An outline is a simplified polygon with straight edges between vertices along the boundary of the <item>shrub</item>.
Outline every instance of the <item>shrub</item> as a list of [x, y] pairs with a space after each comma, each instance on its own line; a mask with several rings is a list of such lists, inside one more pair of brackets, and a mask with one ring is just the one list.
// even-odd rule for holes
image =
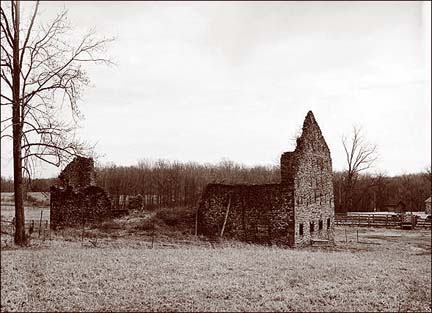
[[192, 223], [195, 215], [194, 210], [190, 208], [184, 207], [181, 207], [177, 208], [165, 208], [158, 210], [155, 217], [163, 221], [166, 225], [171, 226], [178, 226], [181, 224], [188, 224]]
[[156, 226], [154, 224], [155, 222], [156, 221], [148, 219], [150, 220], [145, 220], [142, 224], [136, 225], [134, 228], [134, 230], [143, 231], [150, 231], [154, 229], [152, 228]]
[[30, 206], [41, 207], [49, 206], [49, 202], [47, 202], [47, 200], [40, 199], [29, 194], [27, 194], [26, 199], [26, 201]]
[[142, 195], [138, 194], [139, 195], [130, 198], [129, 201], [128, 206], [130, 210], [142, 210], [143, 208], [144, 197]]
[[98, 228], [101, 231], [107, 233], [111, 233], [122, 228], [121, 225], [119, 225], [112, 221], [105, 221], [101, 223]]

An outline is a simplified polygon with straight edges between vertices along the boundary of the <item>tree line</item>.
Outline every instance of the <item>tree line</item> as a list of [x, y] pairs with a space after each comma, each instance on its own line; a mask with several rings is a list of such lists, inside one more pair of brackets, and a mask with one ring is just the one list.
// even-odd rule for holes
[[[30, 180], [27, 178], [23, 179], [23, 188], [25, 192], [49, 192], [50, 186], [58, 184], [59, 179], [55, 177], [53, 178], [37, 178]], [[1, 192], [14, 192], [14, 182], [12, 178], [0, 177], [0, 188]]]
[[144, 207], [162, 207], [195, 206], [204, 187], [209, 183], [244, 184], [255, 184], [275, 183], [279, 181], [279, 166], [259, 166], [249, 167], [226, 160], [216, 164], [200, 164], [192, 162], [186, 163], [165, 160], [149, 161], [141, 161], [135, 166], [122, 166], [110, 165], [97, 168], [97, 183], [112, 195], [135, 195], [139, 194], [144, 196]]
[[[183, 163], [176, 161], [161, 160], [153, 161], [144, 160], [133, 166], [119, 166], [112, 164], [96, 167], [97, 184], [102, 187], [114, 198], [120, 195], [142, 195], [144, 199], [144, 205], [146, 209], [161, 207], [196, 206], [204, 187], [209, 183], [240, 184], [257, 184], [280, 183], [280, 175], [279, 166], [275, 165], [250, 167], [227, 160], [215, 164]], [[431, 174], [429, 168], [420, 173], [407, 174], [396, 176], [388, 176], [382, 173], [374, 174], [367, 173], [358, 175], [354, 190], [348, 191], [352, 182], [348, 182], [348, 171], [334, 172], [333, 177], [335, 208], [337, 213], [352, 211], [379, 211], [390, 205], [403, 201], [409, 211], [424, 211], [424, 200], [431, 195]], [[50, 186], [58, 182], [58, 178], [34, 179], [27, 186], [27, 191], [48, 191]], [[13, 191], [13, 180], [1, 177], [1, 192]]]
[[[388, 176], [382, 173], [374, 174], [363, 174], [358, 176], [356, 185], [350, 196], [347, 192], [347, 175], [346, 171], [333, 173], [333, 181], [336, 213], [341, 213], [353, 211], [368, 212], [381, 211], [390, 205], [397, 205], [400, 200], [405, 204], [408, 211], [425, 211], [425, 200], [431, 196], [431, 175], [430, 170], [426, 169], [423, 172], [393, 176]], [[350, 207], [350, 200], [352, 204]]]

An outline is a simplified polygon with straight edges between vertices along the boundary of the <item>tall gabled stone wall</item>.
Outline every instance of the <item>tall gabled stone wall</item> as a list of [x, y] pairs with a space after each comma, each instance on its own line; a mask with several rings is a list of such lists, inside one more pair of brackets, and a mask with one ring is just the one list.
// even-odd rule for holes
[[[297, 145], [295, 151], [283, 154], [281, 158], [281, 178], [282, 184], [288, 181], [294, 185], [294, 191], [293, 195], [294, 205], [295, 237], [295, 246], [301, 246], [310, 244], [311, 239], [320, 239], [333, 241], [334, 235], [334, 203], [332, 177], [332, 162], [329, 149], [326, 143], [319, 127], [312, 113], [308, 112], [303, 125], [302, 134], [297, 140]], [[303, 230], [301, 235], [301, 227]]]
[[334, 204], [332, 180], [332, 165], [330, 152], [312, 112], [309, 111], [304, 121], [302, 134], [297, 140], [296, 150], [281, 155], [281, 183], [268, 185], [225, 185], [211, 184], [207, 186], [202, 195], [198, 210], [198, 232], [208, 236], [220, 236], [229, 202], [230, 206], [225, 227], [224, 236], [241, 240], [266, 243], [280, 243], [292, 246], [302, 246], [310, 244], [314, 240], [320, 239], [334, 241]]

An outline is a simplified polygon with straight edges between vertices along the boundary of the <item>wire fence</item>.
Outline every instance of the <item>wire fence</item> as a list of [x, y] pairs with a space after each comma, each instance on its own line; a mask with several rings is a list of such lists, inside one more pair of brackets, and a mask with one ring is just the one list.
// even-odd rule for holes
[[[51, 239], [51, 232], [50, 225], [48, 220], [26, 220], [24, 224], [25, 228], [25, 232], [27, 236], [31, 239], [39, 239], [43, 241], [48, 240], [46, 239]], [[1, 219], [0, 230], [2, 235], [9, 235], [13, 236], [15, 232], [15, 223], [14, 219], [11, 220]]]

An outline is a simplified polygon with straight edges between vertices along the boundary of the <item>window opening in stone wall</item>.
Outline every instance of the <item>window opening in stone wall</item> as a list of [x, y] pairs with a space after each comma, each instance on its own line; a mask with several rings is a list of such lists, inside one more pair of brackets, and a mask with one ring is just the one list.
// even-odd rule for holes
[[314, 231], [314, 222], [310, 222], [310, 233], [313, 233]]
[[303, 236], [303, 224], [301, 224], [303, 223], [299, 224], [299, 235], [302, 236]]
[[331, 228], [330, 227], [330, 218], [327, 218], [327, 229]]
[[321, 220], [319, 220], [319, 230], [322, 230], [323, 228], [323, 221]]

